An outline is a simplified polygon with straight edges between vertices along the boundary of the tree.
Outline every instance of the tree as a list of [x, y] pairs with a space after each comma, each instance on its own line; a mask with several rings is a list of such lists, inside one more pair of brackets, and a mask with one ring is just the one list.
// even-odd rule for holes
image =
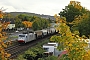
[[81, 14], [85, 13], [86, 9], [85, 11], [85, 8], [80, 5], [80, 2], [76, 1], [70, 1], [69, 5], [65, 7], [66, 8], [62, 10], [64, 11], [62, 11], [58, 14], [62, 17], [66, 17], [67, 21], [66, 19], [67, 22], [72, 22], [76, 16], [83, 15]]
[[[73, 32], [77, 30], [78, 31], [80, 36], [84, 35], [88, 35], [89, 34], [89, 30], [88, 26], [89, 26], [89, 21], [86, 21], [90, 18], [88, 18], [89, 12], [89, 10], [84, 8], [84, 7], [81, 6], [80, 2], [76, 1], [70, 1], [69, 5], [64, 8], [66, 9], [62, 9], [64, 10], [59, 13], [60, 17], [64, 17], [62, 16], [66, 17], [67, 25], [70, 27], [71, 31], [71, 32], [75, 33]], [[87, 25], [85, 25], [86, 23]]]
[[38, 30], [46, 28], [49, 26], [49, 21], [47, 19], [39, 18], [41, 17], [36, 17], [34, 21], [33, 22], [32, 26], [33, 30]]
[[3, 13], [0, 9], [0, 18], [3, 18]]
[[17, 17], [15, 19], [15, 27], [17, 28], [24, 27], [23, 23], [22, 25], [22, 20]]
[[35, 30], [39, 30], [38, 26], [39, 28], [37, 21], [34, 21], [32, 25], [32, 28], [35, 32]]
[[21, 22], [24, 24], [26, 28], [31, 28], [32, 26], [32, 22], [26, 21]]
[[1, 29], [6, 29], [8, 25], [10, 22], [4, 23], [6, 22], [2, 23], [1, 22], [0, 20], [0, 60], [8, 60], [8, 56], [9, 58], [11, 54], [9, 54], [4, 50], [7, 46], [8, 45], [4, 43], [3, 40], [4, 40], [8, 37], [6, 37], [6, 33], [1, 31], [3, 30]]
[[89, 19], [90, 15], [90, 12], [88, 10], [87, 12], [82, 15], [83, 16], [79, 15], [79, 16], [74, 18], [74, 19], [70, 24], [72, 25], [71, 30], [73, 32], [77, 30], [77, 32], [78, 30], [80, 34], [78, 35], [82, 36], [83, 35], [88, 36], [90, 34], [89, 29], [90, 31], [89, 27], [90, 23], [90, 17]]
[[17, 16], [19, 17], [18, 18], [22, 20], [23, 21], [30, 21], [31, 16], [30, 18], [29, 16], [25, 14], [21, 14]]
[[44, 51], [42, 47], [40, 46], [36, 46], [32, 48], [31, 48], [27, 51], [25, 52], [24, 57], [25, 59], [30, 60], [38, 60], [38, 58], [43, 58], [44, 56], [44, 52], [43, 54]]
[[87, 39], [86, 41], [85, 37], [80, 37], [76, 34], [72, 33], [69, 26], [67, 26], [65, 22], [61, 22], [56, 28], [58, 29], [60, 36], [56, 36], [56, 35], [51, 37], [50, 40], [51, 41], [58, 42], [59, 44], [58, 49], [61, 50], [68, 52], [67, 53], [59, 57], [61, 58], [58, 59], [64, 60], [68, 60], [66, 59], [71, 60], [86, 60], [84, 59], [86, 55], [87, 54], [88, 59], [90, 55], [86, 53], [88, 52], [86, 51], [90, 51], [87, 49], [86, 49], [88, 45], [87, 43]]
[[90, 13], [87, 13], [89, 14], [82, 16], [84, 17], [81, 22], [79, 22], [78, 26], [77, 24], [78, 28], [79, 32], [80, 32], [80, 36], [84, 35], [88, 37], [89, 34], [90, 36], [90, 31], [89, 33], [90, 29], [89, 27], [90, 25]]
[[36, 17], [35, 16], [31, 16], [31, 17], [30, 21], [33, 22], [34, 21]]

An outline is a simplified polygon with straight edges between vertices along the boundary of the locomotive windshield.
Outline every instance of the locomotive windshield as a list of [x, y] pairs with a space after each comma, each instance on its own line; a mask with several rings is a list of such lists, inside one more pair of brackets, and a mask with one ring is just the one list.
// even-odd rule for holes
[[25, 37], [25, 35], [19, 35], [19, 37]]

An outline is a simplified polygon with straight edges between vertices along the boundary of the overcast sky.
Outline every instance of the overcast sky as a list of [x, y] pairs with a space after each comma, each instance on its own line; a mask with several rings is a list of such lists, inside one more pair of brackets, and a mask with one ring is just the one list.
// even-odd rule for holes
[[[28, 12], [42, 14], [48, 15], [52, 15], [53, 17], [54, 14], [58, 14], [64, 7], [65, 9], [65, 6], [67, 6], [71, 0], [1, 0], [0, 3], [0, 8], [3, 7], [3, 9], [6, 9], [6, 12]], [[89, 0], [75, 0], [81, 2], [81, 4], [84, 8], [85, 7], [90, 10], [90, 5], [89, 7], [90, 3]]]

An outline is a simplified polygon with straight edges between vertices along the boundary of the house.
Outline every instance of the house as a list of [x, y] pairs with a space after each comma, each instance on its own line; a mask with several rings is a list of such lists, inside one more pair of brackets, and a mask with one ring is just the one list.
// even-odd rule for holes
[[10, 22], [10, 23], [7, 28], [10, 29], [14, 29], [15, 28], [15, 24], [13, 20], [11, 21]]
[[43, 47], [46, 52], [44, 52], [44, 54], [57, 56], [63, 51], [60, 51], [57, 49], [58, 43], [46, 43], [48, 44], [44, 44]]
[[5, 22], [10, 22], [10, 24], [8, 24], [7, 29], [11, 29], [15, 28], [15, 23], [13, 18], [2, 18], [4, 19], [0, 19], [0, 20], [2, 23]]

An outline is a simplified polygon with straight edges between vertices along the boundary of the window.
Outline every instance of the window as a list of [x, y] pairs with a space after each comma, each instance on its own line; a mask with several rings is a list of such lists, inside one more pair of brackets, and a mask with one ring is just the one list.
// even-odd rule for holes
[[12, 26], [14, 26], [13, 23]]
[[19, 37], [25, 37], [25, 35], [19, 35]]
[[44, 48], [45, 51], [48, 51], [49, 48]]

